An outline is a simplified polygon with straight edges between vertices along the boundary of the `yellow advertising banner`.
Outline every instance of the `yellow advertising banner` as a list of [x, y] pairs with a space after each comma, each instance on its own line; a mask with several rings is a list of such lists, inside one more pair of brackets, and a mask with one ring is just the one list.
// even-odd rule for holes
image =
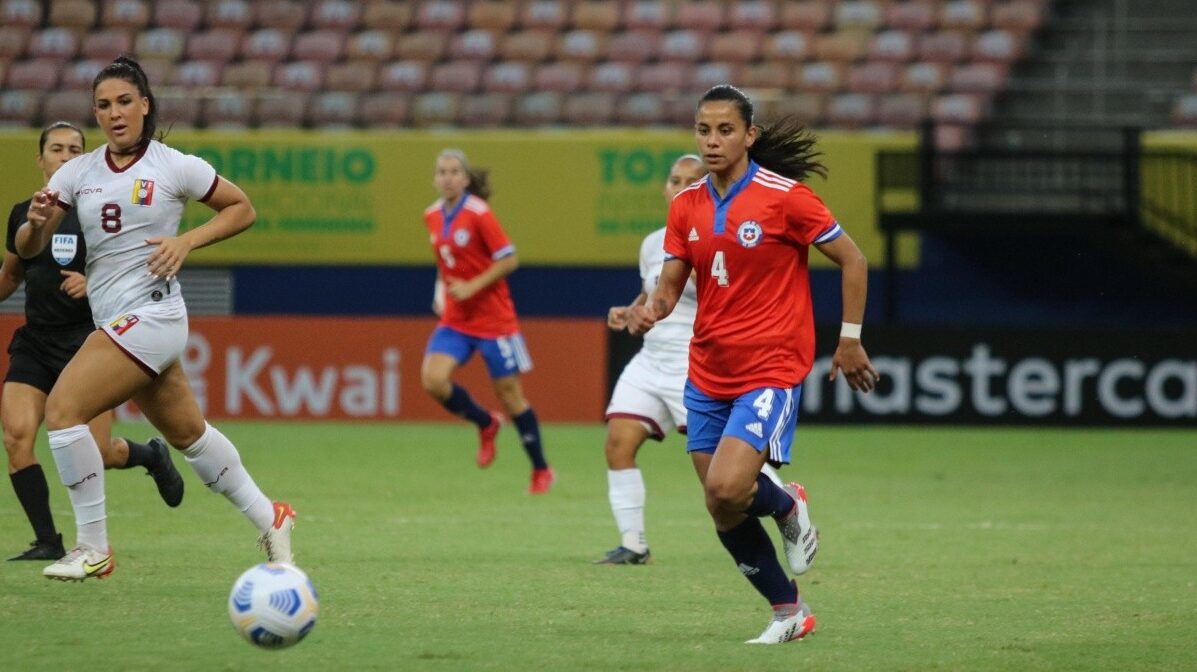
[[[685, 131], [616, 130], [425, 132], [323, 132], [293, 131], [211, 132], [175, 130], [166, 138], [169, 145], [204, 158], [248, 193], [258, 213], [258, 222], [247, 233], [195, 253], [191, 263], [319, 265], [431, 264], [432, 259], [421, 211], [438, 197], [431, 184], [434, 159], [444, 147], [464, 149], [474, 167], [490, 168], [494, 211], [516, 245], [522, 263], [537, 265], [633, 265], [643, 236], [664, 224], [667, 207], [661, 189], [675, 157], [695, 150], [693, 136]], [[883, 239], [877, 229], [874, 202], [876, 151], [914, 146], [912, 134], [859, 134], [827, 132], [821, 135], [819, 146], [831, 178], [810, 183], [876, 266], [883, 258]], [[39, 186], [40, 174], [34, 162], [37, 134], [19, 132], [0, 136], [0, 158], [7, 178], [0, 182], [0, 195], [10, 204], [26, 198]], [[188, 228], [204, 222], [212, 213], [200, 203], [189, 204], [182, 224]], [[916, 263], [916, 245], [903, 244], [901, 257], [904, 267]], [[103, 141], [93, 130], [88, 137], [90, 148]], [[810, 255], [813, 265], [828, 264], [820, 255]]]

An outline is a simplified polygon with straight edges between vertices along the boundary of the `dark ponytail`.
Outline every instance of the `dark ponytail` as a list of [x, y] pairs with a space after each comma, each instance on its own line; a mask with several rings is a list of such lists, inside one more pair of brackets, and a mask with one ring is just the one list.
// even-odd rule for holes
[[[147, 145], [154, 138], [157, 131], [157, 118], [158, 108], [146, 75], [138, 62], [128, 56], [119, 56], [97, 74], [93, 82], [92, 92], [94, 99], [95, 90], [101, 82], [110, 79], [121, 79], [136, 86], [141, 96], [149, 100], [149, 109], [143, 120], [143, 129], [137, 147], [141, 148]], [[163, 135], [158, 136], [159, 140], [163, 139]]]
[[[763, 167], [790, 179], [805, 181], [812, 173], [827, 178], [827, 168], [816, 160], [821, 154], [815, 150], [816, 137], [796, 116], [788, 115], [772, 123], [758, 126], [758, 134], [756, 140], [748, 152], [750, 158]], [[734, 104], [747, 126], [755, 125], [753, 103], [745, 93], [730, 85], [718, 85], [707, 91], [700, 100], [699, 105], [711, 101], [728, 101]]]
[[457, 159], [461, 164], [468, 177], [469, 182], [466, 188], [470, 193], [484, 200], [488, 200], [492, 192], [489, 183], [489, 170], [484, 168], [475, 168], [470, 165], [463, 151], [456, 149], [444, 149], [437, 158], [448, 157]]

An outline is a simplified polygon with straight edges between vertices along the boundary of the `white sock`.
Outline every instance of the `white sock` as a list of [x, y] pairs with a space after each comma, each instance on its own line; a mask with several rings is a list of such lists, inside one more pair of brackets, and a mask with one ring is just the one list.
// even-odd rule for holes
[[645, 532], [644, 513], [646, 492], [641, 472], [638, 468], [620, 470], [608, 470], [609, 500], [622, 540], [622, 546], [638, 553], [643, 553], [648, 549]]
[[274, 517], [273, 504], [262, 492], [242, 464], [237, 450], [227, 438], [211, 425], [206, 424], [205, 432], [195, 444], [181, 451], [188, 463], [209, 490], [223, 495], [235, 506], [263, 533], [271, 527]]
[[97, 445], [86, 424], [49, 432], [49, 443], [62, 483], [66, 485], [76, 520], [77, 534], [76, 544], [85, 544], [100, 552], [107, 552], [109, 545], [107, 537], [103, 461]]

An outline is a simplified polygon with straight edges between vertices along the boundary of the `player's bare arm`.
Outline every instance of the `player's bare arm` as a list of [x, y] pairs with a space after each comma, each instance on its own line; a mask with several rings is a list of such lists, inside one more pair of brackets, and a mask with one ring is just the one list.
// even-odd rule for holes
[[57, 229], [65, 213], [64, 209], [58, 205], [59, 192], [46, 189], [35, 192], [27, 214], [27, 221], [18, 229], [15, 239], [15, 246], [18, 255], [23, 258], [32, 258], [44, 249], [50, 238]]
[[512, 253], [496, 261], [484, 271], [470, 280], [460, 280], [450, 279], [446, 286], [447, 291], [458, 301], [466, 300], [475, 295], [487, 287], [515, 271], [518, 267], [518, 261], [516, 254]]
[[614, 331], [623, 331], [628, 325], [628, 313], [633, 307], [644, 305], [648, 297], [646, 293], [641, 291], [635, 299], [627, 306], [613, 306], [609, 308], [607, 320], [607, 326]]
[[24, 269], [18, 256], [11, 252], [6, 251], [4, 257], [3, 264], [0, 268], [0, 301], [8, 299], [24, 281]]
[[634, 334], [642, 334], [650, 329], [656, 322], [669, 316], [675, 307], [682, 293], [686, 282], [692, 271], [690, 264], [680, 259], [669, 259], [663, 265], [657, 288], [645, 305], [633, 307], [628, 314], [628, 330]]
[[[842, 284], [843, 321], [852, 324], [862, 324], [867, 294], [867, 259], [847, 233], [829, 242], [815, 247], [841, 268]], [[839, 371], [843, 371], [846, 380], [853, 390], [868, 392], [874, 388], [880, 376], [873, 366], [859, 338], [841, 337], [832, 361], [830, 380], [835, 380]]]
[[255, 221], [256, 213], [246, 194], [237, 186], [224, 178], [218, 178], [218, 185], [206, 204], [217, 212], [216, 216], [204, 224], [179, 236], [146, 238], [146, 244], [158, 246], [148, 259], [149, 272], [156, 277], [170, 279], [176, 275], [190, 251], [204, 247], [239, 234], [249, 228]]
[[443, 313], [445, 297], [445, 284], [438, 267], [436, 278], [434, 285], [434, 291], [432, 303], [432, 309], [434, 314], [439, 316]]

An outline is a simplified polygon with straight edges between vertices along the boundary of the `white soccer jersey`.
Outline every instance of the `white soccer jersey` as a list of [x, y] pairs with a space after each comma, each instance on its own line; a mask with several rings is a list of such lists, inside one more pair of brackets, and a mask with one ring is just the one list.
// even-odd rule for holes
[[156, 141], [152, 141], [132, 162], [121, 168], [115, 166], [106, 146], [68, 161], [50, 178], [49, 189], [59, 191], [59, 204], [76, 210], [88, 251], [87, 265], [88, 292], [94, 320], [98, 326], [146, 303], [183, 300], [177, 280], [167, 283], [149, 276], [147, 260], [156, 248], [145, 243], [146, 238], [176, 235], [187, 199], [207, 200], [215, 190], [218, 180], [216, 170], [203, 159], [182, 153]]
[[[698, 307], [696, 286], [693, 278], [689, 278], [673, 311], [667, 318], [657, 323], [644, 336], [644, 344], [641, 352], [649, 356], [654, 364], [666, 372], [685, 373], [688, 366], [689, 343], [693, 335], [694, 324]], [[665, 227], [648, 235], [642, 243], [639, 260], [644, 292], [650, 297], [657, 287], [665, 260], [664, 243]]]

